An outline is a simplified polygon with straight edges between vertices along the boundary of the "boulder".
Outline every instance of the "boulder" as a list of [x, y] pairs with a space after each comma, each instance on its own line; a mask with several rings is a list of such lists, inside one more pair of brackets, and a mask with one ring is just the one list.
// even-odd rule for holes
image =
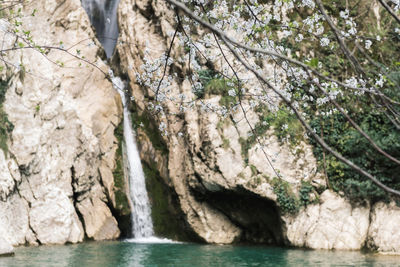
[[3, 256], [9, 256], [14, 255], [14, 250], [13, 246], [4, 239], [5, 238], [0, 237], [0, 257]]

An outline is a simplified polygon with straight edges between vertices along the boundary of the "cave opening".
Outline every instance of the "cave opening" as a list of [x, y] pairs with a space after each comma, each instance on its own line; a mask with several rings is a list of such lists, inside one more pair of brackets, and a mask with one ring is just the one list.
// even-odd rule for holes
[[276, 245], [280, 246], [285, 245], [285, 242], [282, 231], [282, 222], [279, 209], [274, 201], [259, 196], [242, 188], [238, 188], [234, 190], [224, 190], [216, 192], [204, 192], [200, 193], [195, 190], [195, 196], [197, 200], [206, 202], [227, 217], [243, 231], [240, 239], [235, 241], [237, 243], [246, 243], [257, 244]]

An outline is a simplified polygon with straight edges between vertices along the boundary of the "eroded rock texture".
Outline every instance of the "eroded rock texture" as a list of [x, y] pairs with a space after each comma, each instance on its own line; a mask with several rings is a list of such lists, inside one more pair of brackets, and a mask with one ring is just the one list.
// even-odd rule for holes
[[[226, 121], [198, 104], [182, 113], [174, 102], [164, 103], [165, 116], [157, 116], [148, 111], [147, 102], [155, 93], [137, 82], [136, 72], [144, 62], [144, 51], [148, 50], [155, 60], [168, 50], [175, 24], [174, 11], [162, 1], [140, 0], [121, 0], [119, 9], [120, 41], [117, 48], [119, 57], [114, 67], [129, 78], [131, 90], [135, 100], [135, 114], [148, 122], [146, 128], [138, 127], [138, 134], [142, 160], [161, 181], [169, 193], [168, 199], [157, 199], [172, 205], [181, 231], [190, 233], [191, 238], [211, 243], [249, 242], [292, 245], [302, 247], [333, 249], [359, 249], [365, 246], [384, 252], [398, 253], [400, 249], [399, 208], [394, 204], [354, 205], [341, 196], [326, 189], [325, 178], [317, 172], [316, 161], [306, 140], [302, 140], [294, 147], [279, 141], [271, 128], [261, 141], [266, 148], [264, 153], [256, 143], [251, 143], [245, 148], [242, 143], [249, 138], [250, 127], [240, 110]], [[5, 251], [10, 249], [10, 245], [79, 242], [86, 237], [97, 240], [117, 238], [120, 232], [113, 213], [119, 206], [114, 188], [115, 153], [118, 147], [114, 132], [121, 119], [122, 109], [119, 97], [105, 77], [95, 66], [107, 73], [108, 68], [99, 57], [100, 51], [86, 15], [79, 0], [63, 1], [40, 0], [24, 7], [23, 12], [30, 15], [35, 8], [42, 11], [35, 16], [24, 16], [23, 23], [25, 29], [30, 30], [38, 44], [52, 44], [68, 47], [85, 40], [69, 52], [82, 55], [96, 66], [87, 65], [55, 49], [43, 55], [33, 50], [25, 49], [10, 53], [7, 59], [18, 67], [21, 62], [27, 69], [14, 68], [1, 74], [9, 83], [4, 108], [14, 128], [8, 141], [8, 151], [0, 150], [0, 247]], [[276, 169], [280, 172], [286, 185], [297, 195], [304, 182], [314, 187], [309, 194], [311, 203], [291, 215], [285, 212], [276, 189]], [[171, 90], [173, 94], [193, 95], [190, 83], [184, 79], [172, 80]], [[252, 127], [259, 122], [259, 114], [249, 111], [245, 116]], [[220, 96], [210, 94], [203, 99], [206, 104], [218, 104]], [[182, 47], [175, 41], [171, 54], [175, 58], [182, 54]], [[184, 63], [174, 62], [174, 67], [181, 73], [186, 73], [187, 67]], [[157, 127], [163, 121], [169, 135], [162, 136]], [[225, 63], [220, 59], [213, 63], [218, 68], [223, 68]], [[5, 40], [11, 46], [16, 40], [7, 35]], [[265, 154], [273, 162], [274, 170], [266, 160]], [[265, 72], [271, 72], [266, 63]], [[249, 81], [249, 90], [255, 84]]]
[[[343, 197], [327, 189], [324, 176], [317, 172], [316, 161], [306, 140], [302, 140], [294, 147], [279, 141], [272, 129], [266, 132], [262, 142], [266, 148], [265, 152], [274, 165], [275, 171], [267, 161], [264, 153], [255, 142], [244, 150], [243, 141], [249, 137], [250, 127], [247, 122], [254, 127], [259, 121], [259, 114], [248, 110], [246, 121], [240, 110], [229, 119], [225, 120], [198, 104], [182, 113], [173, 101], [162, 103], [165, 113], [156, 115], [148, 111], [147, 101], [155, 97], [155, 91], [139, 84], [137, 74], [146, 62], [145, 56], [156, 60], [169, 49], [176, 23], [174, 10], [163, 1], [139, 0], [122, 0], [119, 7], [120, 41], [117, 47], [119, 54], [121, 71], [129, 77], [131, 90], [135, 100], [135, 112], [153, 123], [138, 129], [142, 160], [157, 172], [164, 182], [176, 195], [177, 202], [185, 220], [187, 229], [206, 242], [213, 243], [228, 243], [243, 241], [292, 245], [302, 247], [332, 249], [360, 249], [366, 246], [382, 251], [400, 251], [400, 246], [392, 239], [399, 234], [399, 223], [390, 218], [390, 224], [382, 226], [389, 216], [393, 216], [397, 208], [381, 203], [374, 205], [371, 210], [369, 204], [359, 205], [353, 204]], [[309, 196], [311, 203], [293, 215], [285, 213], [276, 193], [276, 170], [278, 170], [283, 178], [282, 184], [289, 185], [294, 194], [298, 194], [303, 182], [312, 185], [314, 189]], [[189, 100], [193, 95], [190, 83], [183, 77], [188, 69], [186, 63], [175, 60], [172, 67], [180, 76], [170, 82], [171, 95], [185, 94]], [[176, 59], [183, 54], [183, 48], [176, 40], [172, 46], [171, 57]], [[222, 69], [226, 64], [217, 50], [210, 50], [215, 57], [214, 67]], [[202, 103], [215, 105], [219, 102], [220, 96], [210, 94], [205, 96]], [[161, 123], [165, 124], [168, 135], [161, 136], [158, 127]], [[266, 73], [272, 72], [267, 63], [264, 68]], [[249, 91], [256, 82], [249, 81]], [[243, 101], [244, 109], [250, 103]]]
[[[94, 63], [95, 67], [75, 59], [65, 52], [51, 49], [44, 55], [32, 49], [24, 49], [7, 54], [7, 60], [17, 66], [23, 63], [24, 69], [14, 68], [3, 74], [3, 78], [9, 80], [4, 108], [14, 128], [8, 142], [8, 152], [0, 151], [0, 236], [14, 246], [27, 243], [34, 244], [57, 244], [81, 242], [85, 236], [96, 240], [117, 238], [120, 233], [117, 223], [110, 210], [113, 197], [113, 178], [112, 171], [115, 166], [114, 156], [117, 146], [113, 130], [120, 123], [122, 110], [119, 95], [98, 68], [104, 72], [108, 69], [97, 54], [100, 48], [89, 25], [88, 18], [79, 0], [67, 1], [44, 1], [34, 1], [23, 7], [22, 29], [30, 31], [37, 44], [68, 48], [77, 45], [69, 50], [73, 54], [84, 54], [87, 60]], [[11, 35], [4, 39], [11, 45], [16, 41]], [[30, 16], [34, 9], [41, 10], [34, 16]]]

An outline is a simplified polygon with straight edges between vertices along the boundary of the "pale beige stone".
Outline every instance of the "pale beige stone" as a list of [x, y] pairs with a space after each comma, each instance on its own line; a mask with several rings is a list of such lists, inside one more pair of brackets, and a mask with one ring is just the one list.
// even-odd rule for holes
[[75, 211], [72, 201], [61, 191], [54, 190], [48, 195], [32, 204], [29, 215], [30, 219], [30, 224], [33, 230], [36, 234], [36, 238], [43, 244], [63, 244], [67, 242], [75, 243], [83, 241], [84, 231], [81, 223]]
[[287, 235], [289, 240], [293, 245], [319, 249], [337, 249], [356, 250], [360, 249], [364, 246], [367, 236], [369, 224], [369, 207], [358, 206], [354, 207], [345, 199], [331, 191], [327, 190], [321, 196], [321, 204], [310, 205], [292, 220], [287, 224]]
[[[90, 231], [96, 233], [95, 240], [115, 238], [119, 235], [117, 224], [109, 208], [104, 202], [108, 199], [104, 192], [112, 199], [114, 157], [117, 147], [113, 129], [120, 123], [122, 115], [122, 107], [119, 95], [103, 74], [108, 72], [108, 68], [98, 56], [99, 44], [95, 39], [86, 13], [83, 9], [79, 0], [59, 1], [39, 0], [22, 7], [24, 30], [29, 30], [37, 44], [59, 45], [62, 40], [64, 47], [75, 45], [73, 52], [78, 48], [88, 61], [93, 62], [97, 67], [88, 65], [61, 51], [52, 50], [44, 56], [32, 49], [13, 51], [6, 55], [7, 60], [18, 65], [22, 61], [27, 70], [24, 76], [16, 70], [6, 74], [10, 80], [4, 104], [4, 108], [14, 126], [8, 146], [11, 154], [5, 155], [0, 150], [0, 199], [0, 234], [13, 245], [47, 243], [82, 242], [85, 232], [81, 223], [91, 225]], [[92, 201], [96, 205], [87, 207], [91, 213], [87, 220], [102, 216], [109, 221], [92, 225], [88, 222], [79, 220], [78, 212], [83, 214], [85, 210], [77, 210], [78, 203], [87, 199]], [[61, 68], [52, 62], [63, 62], [66, 68]], [[3, 45], [12, 45], [12, 41], [6, 38]], [[34, 8], [38, 10], [35, 16], [30, 16]]]
[[114, 239], [119, 237], [120, 232], [117, 225], [117, 221], [115, 219], [112, 215], [107, 206], [103, 201], [98, 198], [92, 200], [86, 199], [78, 203], [77, 205], [84, 219], [85, 228], [87, 236], [95, 240]]
[[17, 194], [14, 193], [9, 196], [6, 201], [0, 201], [0, 236], [4, 238], [9, 243], [14, 246], [24, 244], [26, 240], [26, 236], [30, 234], [29, 217], [29, 208], [28, 203]]
[[[81, 242], [84, 235], [97, 240], [118, 238], [120, 232], [108, 206], [115, 205], [112, 171], [115, 166], [114, 158], [116, 143], [113, 134], [115, 126], [121, 121], [122, 106], [118, 95], [101, 72], [90, 66], [77, 67], [78, 62], [55, 50], [47, 55], [54, 61], [64, 61], [69, 68], [59, 68], [34, 51], [24, 51], [24, 53], [12, 52], [8, 60], [22, 60], [36, 76], [26, 75], [22, 80], [17, 70], [12, 73], [4, 107], [15, 127], [9, 145], [12, 157], [0, 152], [0, 220], [0, 244], [19, 245], [23, 244]], [[229, 192], [235, 194], [239, 191], [279, 205], [270, 180], [277, 175], [266, 159], [264, 152], [285, 181], [297, 192], [302, 180], [321, 186], [326, 185], [323, 176], [316, 171], [316, 163], [311, 146], [302, 141], [296, 149], [278, 141], [272, 128], [261, 140], [264, 150], [256, 143], [250, 148], [246, 167], [240, 140], [249, 138], [251, 128], [259, 122], [258, 114], [249, 110], [249, 104], [244, 101], [242, 106], [248, 111], [245, 116], [241, 110], [231, 114], [236, 125], [206, 110], [198, 103], [184, 112], [184, 117], [176, 116], [180, 109], [171, 102], [164, 104], [165, 116], [154, 116], [155, 127], [162, 121], [170, 134], [160, 137], [168, 150], [168, 156], [156, 149], [143, 129], [138, 130], [141, 158], [151, 166], [155, 166], [166, 185], [175, 191], [182, 212], [190, 228], [201, 239], [210, 243], [232, 243], [243, 237], [244, 229], [211, 203], [196, 198], [193, 189], [207, 200], [207, 195]], [[396, 253], [400, 250], [398, 224], [400, 211], [397, 205], [380, 203], [374, 205], [371, 212], [368, 206], [352, 206], [349, 201], [335, 193], [327, 190], [320, 197], [320, 203], [310, 205], [295, 215], [281, 215], [283, 237], [293, 246], [329, 249], [359, 249], [366, 244], [381, 252]], [[166, 52], [172, 37], [169, 33], [175, 29], [174, 11], [166, 7], [165, 1], [121, 0], [119, 11], [119, 21], [121, 33], [118, 49], [121, 60], [119, 68], [129, 76], [130, 84], [139, 112], [147, 111], [145, 96], [154, 96], [154, 92], [136, 84], [136, 72], [143, 63], [143, 52], [147, 46], [154, 60]], [[28, 6], [40, 10], [36, 17], [26, 16], [23, 21], [38, 43], [58, 43], [61, 39], [66, 47], [87, 38], [96, 45], [82, 44], [81, 53], [105, 72], [109, 69], [97, 55], [99, 47], [79, 0], [63, 1], [39, 0]], [[189, 100], [193, 95], [188, 79], [182, 82], [172, 81], [171, 93], [176, 96], [183, 92]], [[220, 96], [206, 95], [204, 103], [211, 106], [219, 104]], [[249, 92], [256, 93], [257, 81], [250, 79], [246, 85]], [[174, 57], [182, 54], [177, 41], [171, 50]], [[220, 59], [213, 63], [220, 69], [226, 67], [226, 63]], [[273, 68], [264, 68], [265, 76], [271, 75]], [[277, 96], [270, 94], [271, 102], [278, 103]], [[211, 55], [220, 55], [218, 49], [211, 49]], [[154, 14], [147, 18], [150, 4]], [[12, 45], [13, 39], [6, 39], [3, 43]], [[245, 70], [240, 68], [239, 75], [246, 75]], [[187, 66], [183, 64], [178, 67], [187, 71]], [[78, 213], [84, 221], [79, 221]]]
[[0, 256], [7, 255], [12, 255], [14, 254], [14, 250], [13, 246], [6, 241], [3, 237], [0, 237]]
[[369, 236], [368, 245], [373, 249], [377, 249], [378, 251], [383, 253], [400, 254], [400, 208], [394, 201], [388, 204], [381, 202], [379, 202], [372, 207], [371, 216], [371, 223], [369, 229]]
[[8, 163], [5, 157], [4, 153], [0, 148], [0, 201], [5, 201], [14, 188], [15, 184], [15, 182], [13, 178], [10, 170], [7, 163]]

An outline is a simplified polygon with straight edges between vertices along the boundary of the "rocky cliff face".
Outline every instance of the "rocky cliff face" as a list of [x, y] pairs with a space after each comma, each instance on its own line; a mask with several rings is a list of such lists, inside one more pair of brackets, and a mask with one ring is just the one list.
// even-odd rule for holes
[[[119, 95], [101, 72], [94, 67], [74, 58], [74, 55], [85, 55], [85, 59], [107, 73], [108, 68], [97, 55], [100, 50], [99, 45], [95, 40], [88, 18], [79, 0], [67, 1], [32, 1], [22, 8], [22, 13], [20, 30], [30, 31], [37, 45], [52, 45], [68, 48], [76, 45], [68, 50], [71, 54], [51, 48], [43, 54], [33, 49], [22, 49], [7, 54], [6, 60], [15, 66], [3, 71], [2, 80], [8, 81], [8, 87], [3, 107], [14, 127], [7, 142], [8, 150], [0, 150], [0, 236], [11, 245], [32, 244], [56, 244], [81, 242], [85, 237], [97, 240], [117, 238], [120, 233], [117, 222], [111, 211], [115, 202], [113, 191], [114, 180], [112, 171], [115, 167], [115, 153], [118, 146], [114, 134], [114, 130], [121, 120], [122, 110]], [[13, 35], [2, 32], [7, 45], [13, 46], [14, 42], [20, 42]], [[31, 16], [35, 9], [41, 11]]]
[[[223, 119], [205, 108], [219, 103], [220, 95], [207, 95], [202, 104], [196, 103], [193, 108], [182, 112], [177, 104], [172, 101], [163, 103], [164, 114], [155, 114], [147, 104], [155, 95], [153, 90], [139, 84], [137, 74], [146, 63], [146, 56], [156, 60], [167, 51], [170, 45], [175, 25], [174, 11], [167, 7], [164, 1], [138, 0], [122, 0], [119, 7], [120, 41], [117, 47], [121, 63], [121, 69], [129, 78], [138, 118], [145, 118], [153, 123], [138, 128], [141, 156], [144, 162], [153, 168], [173, 192], [188, 229], [205, 242], [214, 243], [228, 243], [244, 241], [292, 245], [302, 247], [333, 249], [360, 249], [366, 246], [383, 252], [400, 252], [400, 247], [396, 238], [400, 233], [393, 218], [399, 215], [399, 208], [392, 204], [377, 203], [373, 206], [352, 204], [342, 196], [327, 189], [324, 176], [316, 171], [316, 162], [310, 146], [302, 139], [294, 146], [280, 142], [271, 129], [265, 133], [262, 142], [273, 165], [282, 175], [283, 180], [274, 179], [275, 172], [267, 162], [264, 153], [256, 142], [250, 142], [250, 126], [255, 127], [259, 121], [259, 113], [248, 111], [246, 120], [240, 110], [229, 119]], [[180, 95], [193, 96], [190, 84], [186, 79], [176, 79], [170, 81], [170, 94], [178, 99]], [[170, 57], [179, 58], [183, 49], [176, 40], [172, 48]], [[188, 66], [175, 60], [173, 67], [184, 76]], [[217, 60], [214, 64], [222, 69], [225, 63]], [[159, 131], [159, 124], [166, 126]], [[168, 135], [161, 135], [166, 130]]]
[[[175, 215], [173, 221], [180, 229], [166, 227], [160, 230], [188, 232], [190, 238], [212, 243], [253, 242], [331, 249], [359, 249], [365, 246], [383, 252], [400, 252], [400, 208], [393, 204], [377, 203], [372, 206], [352, 204], [342, 196], [327, 189], [323, 175], [316, 171], [316, 161], [307, 142], [302, 140], [294, 147], [279, 140], [272, 129], [265, 132], [262, 142], [267, 148], [266, 153], [284, 180], [274, 179], [275, 172], [267, 162], [263, 150], [249, 138], [250, 127], [259, 123], [259, 114], [252, 112], [247, 113], [248, 125], [239, 110], [231, 119], [223, 119], [198, 104], [182, 113], [173, 101], [164, 104], [165, 115], [161, 116], [149, 111], [147, 103], [155, 94], [138, 83], [136, 74], [144, 62], [146, 47], [153, 58], [158, 58], [167, 50], [171, 41], [174, 22], [174, 12], [162, 1], [140, 0], [121, 0], [119, 14], [121, 35], [118, 46], [119, 62], [113, 66], [130, 79], [142, 159], [148, 176], [152, 174], [150, 185], [152, 204]], [[44, 56], [30, 48], [9, 53], [6, 59], [17, 67], [2, 71], [1, 78], [9, 83], [3, 107], [14, 127], [7, 142], [7, 149], [0, 150], [0, 252], [11, 253], [10, 245], [79, 242], [86, 237], [97, 240], [117, 238], [120, 233], [114, 214], [120, 208], [125, 216], [128, 209], [119, 203], [124, 191], [112, 175], [117, 167], [120, 176], [122, 166], [116, 167], [115, 154], [119, 148], [114, 133], [121, 120], [122, 109], [119, 97], [103, 74], [93, 66], [83, 64], [61, 51], [51, 50]], [[108, 69], [98, 56], [101, 52], [79, 0], [63, 1], [33, 1], [23, 9], [24, 14], [31, 14], [35, 8], [41, 11], [35, 16], [23, 16], [23, 28], [30, 31], [38, 44], [55, 44], [67, 47], [79, 44], [69, 51], [75, 55], [81, 55], [107, 73]], [[191, 85], [186, 81], [173, 80], [170, 87], [173, 94], [192, 95]], [[220, 95], [206, 95], [204, 103], [211, 105], [220, 103]], [[176, 42], [172, 50], [172, 56], [177, 57], [182, 50]], [[163, 136], [158, 128], [163, 121], [169, 134]], [[5, 35], [5, 41], [11, 47], [16, 40], [10, 35]], [[187, 66], [174, 62], [174, 67], [184, 73]], [[216, 61], [216, 66], [223, 67], [223, 63]], [[164, 216], [155, 222], [164, 223]], [[8, 26], [2, 22], [1, 29]]]

